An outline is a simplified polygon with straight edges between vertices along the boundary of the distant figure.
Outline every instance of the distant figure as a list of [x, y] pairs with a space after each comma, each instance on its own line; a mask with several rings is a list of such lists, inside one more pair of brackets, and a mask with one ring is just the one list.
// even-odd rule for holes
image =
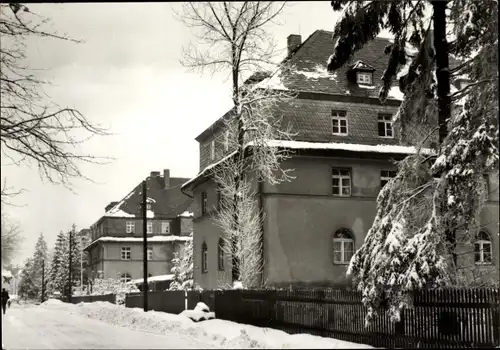
[[6, 312], [7, 302], [9, 301], [10, 297], [6, 289], [4, 288], [2, 288], [2, 292], [1, 297], [3, 314], [7, 313]]

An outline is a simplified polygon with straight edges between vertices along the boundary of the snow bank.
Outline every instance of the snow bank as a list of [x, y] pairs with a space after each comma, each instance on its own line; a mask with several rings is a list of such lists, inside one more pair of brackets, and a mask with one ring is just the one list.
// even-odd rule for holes
[[291, 335], [279, 330], [252, 326], [217, 319], [196, 323], [184, 316], [152, 311], [145, 313], [142, 309], [134, 308], [126, 308], [105, 302], [83, 303], [76, 305], [65, 303], [50, 304], [46, 302], [38, 307], [53, 309], [63, 309], [68, 313], [81, 315], [88, 318], [103, 321], [118, 326], [126, 327], [131, 329], [163, 334], [170, 331], [189, 336], [220, 348], [337, 348], [373, 348], [371, 346], [304, 334]]
[[209, 307], [204, 303], [202, 302], [198, 302], [194, 309], [195, 310], [185, 310], [178, 315], [183, 316], [184, 316], [196, 322], [207, 320], [215, 319], [215, 313], [210, 311]]
[[44, 302], [43, 301], [43, 305], [61, 305], [64, 303], [60, 300], [56, 299], [49, 299]]

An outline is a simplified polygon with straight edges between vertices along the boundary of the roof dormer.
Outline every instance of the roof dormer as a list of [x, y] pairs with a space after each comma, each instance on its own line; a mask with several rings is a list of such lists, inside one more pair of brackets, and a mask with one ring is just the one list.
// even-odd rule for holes
[[368, 64], [360, 60], [359, 60], [352, 64], [349, 68], [347, 72], [348, 78], [351, 82], [356, 83], [359, 85], [373, 85], [373, 75], [375, 68]]

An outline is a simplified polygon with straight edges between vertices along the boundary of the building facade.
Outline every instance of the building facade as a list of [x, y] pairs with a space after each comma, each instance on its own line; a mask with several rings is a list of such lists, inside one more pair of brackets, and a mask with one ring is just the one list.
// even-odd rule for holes
[[[332, 47], [332, 32], [317, 30], [302, 44], [300, 36], [292, 35], [288, 38], [289, 54], [286, 59], [292, 68], [291, 74], [269, 78], [267, 87], [297, 91], [297, 97], [279, 110], [297, 135], [293, 141], [276, 141], [276, 145], [290, 149], [294, 155], [281, 165], [286, 169], [293, 169], [294, 180], [274, 186], [265, 183], [255, 184], [265, 216], [263, 231], [265, 265], [262, 280], [269, 286], [330, 286], [349, 283], [345, 272], [351, 256], [362, 244], [376, 214], [376, 198], [381, 188], [396, 174], [396, 161], [416, 152], [416, 148], [400, 145], [398, 139], [398, 125], [391, 121], [403, 97], [397, 85], [392, 87], [385, 103], [381, 104], [377, 94], [382, 84], [381, 78], [387, 62], [384, 58], [384, 49], [392, 43], [387, 39], [377, 38], [358, 52], [350, 63], [333, 73], [326, 72], [326, 63]], [[226, 285], [231, 276], [230, 261], [219, 248], [222, 233], [212, 220], [212, 214], [216, 211], [218, 194], [215, 185], [208, 175], [208, 169], [231, 152], [225, 145], [223, 121], [219, 120], [197, 137], [200, 149], [200, 173], [183, 186], [183, 190], [194, 196], [194, 282], [205, 288], [211, 289]], [[486, 278], [497, 278], [498, 254], [498, 173], [488, 175], [490, 194], [481, 217], [482, 226], [477, 239], [466, 246], [457, 247], [468, 254], [461, 254], [462, 263], [471, 265], [474, 272]], [[454, 89], [461, 88], [462, 80], [454, 80]], [[437, 139], [429, 137], [424, 146], [430, 146]], [[458, 64], [451, 59], [451, 66]], [[268, 86], [272, 79], [274, 86]]]
[[[143, 277], [143, 223], [141, 210], [142, 196], [142, 184], [139, 184], [119, 202], [111, 202], [105, 209], [105, 213], [90, 229], [90, 242], [85, 248], [89, 262], [88, 273], [91, 281], [99, 276], [105, 278], [117, 278], [125, 282]], [[180, 186], [188, 179], [171, 177], [168, 168], [162, 175], [158, 172], [151, 172], [146, 180], [147, 188], [147, 248], [148, 276], [166, 276], [171, 274], [172, 261], [176, 252], [182, 257], [184, 244], [189, 240], [193, 228], [192, 221], [192, 199], [180, 192]]]

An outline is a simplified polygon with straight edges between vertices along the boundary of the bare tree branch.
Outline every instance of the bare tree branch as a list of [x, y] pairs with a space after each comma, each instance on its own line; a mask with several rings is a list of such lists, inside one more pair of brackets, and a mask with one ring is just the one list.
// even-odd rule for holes
[[[43, 27], [48, 24], [49, 20], [33, 13], [25, 5], [14, 3], [2, 3], [0, 7], [0, 34], [2, 38], [2, 45], [0, 49], [0, 121], [0, 138], [2, 153], [17, 165], [25, 164], [37, 166], [41, 179], [57, 184], [62, 184], [70, 189], [73, 179], [80, 178], [93, 181], [80, 172], [79, 163], [107, 164], [112, 158], [98, 157], [78, 152], [75, 148], [94, 136], [110, 135], [106, 129], [93, 123], [77, 109], [61, 107], [52, 101], [42, 88], [49, 83], [42, 80], [34, 74], [34, 70], [24, 65], [26, 58], [26, 38], [31, 37], [43, 37], [80, 43], [82, 41], [71, 38], [65, 34], [46, 31]], [[2, 201], [4, 201], [4, 192], [2, 192]]]
[[273, 184], [291, 180], [290, 170], [282, 169], [280, 163], [289, 156], [287, 152], [276, 147], [270, 147], [266, 141], [278, 139], [290, 139], [293, 135], [290, 128], [286, 126], [278, 112], [280, 103], [284, 103], [294, 97], [293, 93], [277, 89], [265, 84], [261, 81], [256, 83], [243, 82], [252, 74], [279, 70], [281, 74], [286, 74], [286, 69], [277, 65], [274, 61], [276, 57], [276, 45], [267, 28], [283, 10], [286, 3], [245, 1], [240, 3], [228, 2], [183, 3], [183, 13], [177, 17], [189, 27], [199, 29], [196, 33], [200, 46], [191, 45], [184, 53], [182, 64], [187, 68], [198, 70], [202, 73], [208, 69], [212, 73], [227, 71], [231, 72], [233, 109], [224, 122], [225, 147], [227, 152], [234, 152], [233, 156], [227, 158], [212, 170], [212, 178], [218, 186], [222, 199], [221, 206], [214, 220], [222, 230], [226, 241], [225, 248], [232, 257], [232, 282], [241, 281], [245, 287], [255, 287], [262, 284], [260, 280], [262, 268], [261, 242], [263, 213], [257, 206], [256, 194], [246, 174], [251, 171], [257, 175], [257, 181], [264, 181]]

